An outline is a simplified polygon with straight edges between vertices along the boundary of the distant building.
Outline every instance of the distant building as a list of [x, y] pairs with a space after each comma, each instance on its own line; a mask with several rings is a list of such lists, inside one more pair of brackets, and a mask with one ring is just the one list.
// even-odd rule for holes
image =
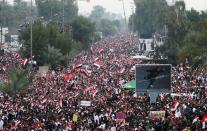
[[174, 6], [177, 1], [185, 1], [183, 0], [166, 0], [169, 6]]
[[[5, 43], [5, 35], [9, 33], [8, 27], [4, 27], [3, 29], [2, 27], [2, 32], [0, 27], [0, 43], [2, 41], [2, 43]], [[2, 33], [2, 34], [1, 35], [1, 33]], [[1, 39], [2, 37], [2, 40]]]

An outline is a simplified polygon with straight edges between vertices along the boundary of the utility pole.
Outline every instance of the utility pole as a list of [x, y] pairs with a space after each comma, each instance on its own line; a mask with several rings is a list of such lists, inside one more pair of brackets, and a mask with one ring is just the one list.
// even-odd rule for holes
[[33, 28], [33, 17], [32, 13], [33, 15], [32, 11], [33, 5], [32, 4], [32, 0], [31, 1], [31, 8], [30, 12], [31, 10], [30, 14], [31, 12], [30, 26], [30, 52], [31, 62], [33, 62], [33, 57], [32, 59], [33, 53], [33, 30], [32, 32]]
[[3, 20], [4, 16], [4, 12], [3, 14], [4, 8], [4, 2], [6, 1], [3, 0], [3, 3], [1, 5], [1, 41], [0, 45], [1, 43], [0, 48], [2, 46], [3, 42], [3, 30], [4, 18]]
[[131, 14], [132, 18], [132, 28], [131, 26], [132, 30], [131, 30], [133, 34], [135, 30], [135, 28], [134, 30], [135, 26], [134, 20], [136, 19], [134, 19], [135, 15], [135, 10], [134, 3], [131, 3], [132, 16]]
[[65, 21], [64, 16], [65, 18], [64, 14], [65, 16], [65, 10], [64, 6], [65, 2], [66, 1], [62, 0], [62, 15], [63, 13], [62, 20], [62, 29], [64, 33], [65, 29], [64, 27], [65, 25]]
[[120, 0], [122, 1], [123, 10], [124, 12], [125, 22], [126, 30], [127, 28], [127, 22], [125, 9], [124, 0]]

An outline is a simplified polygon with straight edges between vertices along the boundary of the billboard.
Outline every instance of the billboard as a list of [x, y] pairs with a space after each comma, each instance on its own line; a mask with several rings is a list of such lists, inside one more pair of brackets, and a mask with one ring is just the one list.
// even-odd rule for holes
[[137, 64], [136, 67], [136, 91], [137, 93], [142, 92], [150, 92], [159, 93], [163, 92], [170, 93], [171, 91], [171, 65], [169, 64]]

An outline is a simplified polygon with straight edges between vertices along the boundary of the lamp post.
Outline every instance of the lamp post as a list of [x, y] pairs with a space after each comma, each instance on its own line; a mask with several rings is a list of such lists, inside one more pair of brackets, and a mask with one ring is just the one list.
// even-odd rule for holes
[[30, 26], [30, 58], [32, 63], [33, 61], [33, 57], [32, 59], [33, 53], [33, 39], [32, 41], [33, 37], [33, 30], [32, 32], [33, 26], [33, 21], [32, 8], [33, 7], [32, 4], [32, 0], [31, 1], [31, 8], [30, 12], [31, 10], [30, 14], [31, 12]]
[[127, 21], [126, 16], [125, 7], [124, 0], [120, 0], [122, 1], [123, 10], [124, 14], [125, 24], [126, 30], [127, 28]]
[[65, 15], [64, 17], [65, 13], [65, 9], [64, 6], [65, 2], [66, 1], [62, 0], [62, 29], [64, 33], [65, 29], [64, 26], [65, 26], [64, 22], [65, 24], [65, 18], [64, 20]]
[[132, 33], [134, 33], [135, 23], [134, 22], [135, 12], [135, 8], [134, 3], [129, 3], [131, 4], [132, 16], [132, 28], [131, 26], [132, 30], [131, 29]]
[[1, 6], [1, 40], [0, 43], [1, 41], [0, 46], [1, 48], [3, 41], [3, 26], [4, 22], [3, 24], [4, 13], [3, 15], [4, 7], [4, 2], [6, 1], [3, 0]]

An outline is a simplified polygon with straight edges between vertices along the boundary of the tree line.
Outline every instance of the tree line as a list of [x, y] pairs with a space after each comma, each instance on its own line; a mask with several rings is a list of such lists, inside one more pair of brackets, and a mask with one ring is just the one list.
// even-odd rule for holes
[[169, 62], [174, 64], [187, 61], [191, 64], [195, 66], [203, 65], [207, 65], [207, 61], [206, 56], [207, 48], [206, 44], [207, 36], [207, 11], [201, 11], [199, 12], [194, 9], [186, 10], [185, 3], [184, 1], [177, 1], [173, 6], [169, 6], [166, 0], [135, 0], [136, 12], [130, 16], [129, 21], [129, 26], [131, 30], [136, 31], [142, 34], [147, 34], [158, 33], [165, 37], [164, 45], [158, 48], [159, 51], [168, 58]]
[[90, 43], [94, 42], [102, 38], [98, 32], [102, 33], [104, 37], [112, 35], [121, 30], [123, 22], [123, 20], [121, 16], [107, 12], [106, 12], [104, 8], [100, 6], [95, 6], [90, 16], [86, 17], [78, 15], [78, 6], [76, 0], [35, 0], [35, 5], [33, 2], [33, 7], [28, 3], [22, 0], [14, 0], [14, 4], [2, 3], [1, 4], [4, 9], [2, 13], [5, 18], [1, 18], [4, 27], [8, 27], [18, 31], [19, 38], [19, 42], [23, 45], [20, 51], [20, 53], [23, 57], [30, 58], [30, 49], [31, 45], [30, 41], [30, 34], [31, 22], [33, 25], [32, 31], [33, 39], [33, 52], [34, 58], [38, 63], [38, 65], [46, 65], [55, 66], [59, 64], [66, 65], [70, 58], [76, 54], [81, 50], [86, 50], [90, 45]]

